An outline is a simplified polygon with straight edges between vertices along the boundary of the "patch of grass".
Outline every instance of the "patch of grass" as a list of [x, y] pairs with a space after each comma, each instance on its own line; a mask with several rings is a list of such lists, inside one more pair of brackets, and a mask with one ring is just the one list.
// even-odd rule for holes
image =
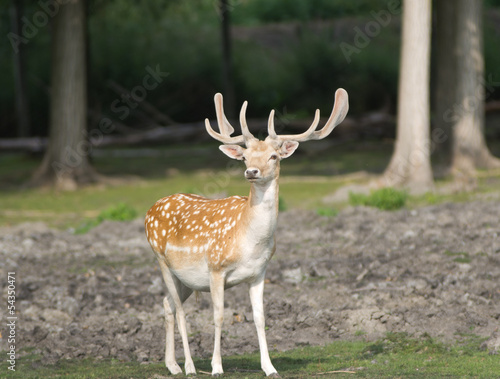
[[447, 250], [443, 253], [446, 255], [452, 257], [456, 257], [452, 260], [455, 262], [460, 263], [469, 263], [471, 262], [471, 258], [469, 254], [466, 252], [452, 252], [448, 250]]
[[316, 211], [317, 214], [321, 216], [328, 217], [333, 217], [337, 216], [339, 211], [337, 209], [333, 208], [318, 208]]
[[111, 206], [99, 213], [99, 214], [96, 218], [88, 220], [75, 229], [75, 234], [83, 234], [87, 232], [91, 229], [97, 226], [105, 220], [118, 221], [127, 221], [132, 220], [138, 216], [137, 212], [135, 209], [124, 203], [119, 203], [119, 204]]
[[[283, 352], [271, 352], [271, 360], [283, 378], [302, 378], [319, 377], [352, 378], [354, 373], [356, 377], [373, 378], [402, 377], [406, 378], [457, 377], [489, 378], [498, 377], [498, 357], [480, 349], [480, 344], [484, 339], [473, 335], [463, 336], [463, 340], [454, 345], [445, 344], [425, 335], [419, 338], [413, 338], [404, 333], [388, 333], [385, 338], [369, 343], [362, 341], [338, 341], [322, 347], [305, 346], [294, 350]], [[120, 362], [114, 359], [98, 360], [62, 360], [53, 365], [46, 365], [42, 356], [31, 352], [17, 359], [16, 373], [8, 373], [6, 360], [0, 362], [0, 371], [13, 378], [53, 378], [57, 377], [72, 378], [150, 378], [156, 375], [170, 376], [162, 361], [143, 365], [137, 362]], [[259, 353], [222, 357], [226, 378], [262, 378], [263, 374], [260, 368]], [[211, 372], [210, 359], [196, 359], [195, 365], [199, 371]], [[343, 373], [337, 371], [349, 371], [353, 373]]]
[[375, 207], [384, 210], [395, 210], [404, 207], [408, 196], [407, 192], [394, 189], [395, 188], [382, 188], [382, 189], [371, 192], [370, 195], [360, 194], [351, 192], [349, 195], [349, 203], [354, 206], [360, 205], [369, 206]]
[[278, 203], [278, 210], [280, 211], [284, 211], [288, 208], [287, 207], [285, 200], [282, 196], [279, 196]]

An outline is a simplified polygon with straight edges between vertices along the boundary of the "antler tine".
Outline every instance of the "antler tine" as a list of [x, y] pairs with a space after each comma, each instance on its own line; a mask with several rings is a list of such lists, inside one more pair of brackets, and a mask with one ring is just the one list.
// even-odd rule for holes
[[320, 139], [324, 138], [330, 134], [336, 126], [342, 122], [345, 118], [348, 112], [349, 107], [348, 98], [348, 94], [343, 88], [338, 88], [335, 94], [335, 100], [333, 109], [331, 114], [328, 120], [323, 128], [319, 131], [315, 132], [317, 135], [316, 139]]
[[[320, 114], [319, 110], [316, 110], [314, 121], [306, 132], [296, 135], [282, 135], [276, 137], [282, 141], [289, 140], [299, 142], [303, 142], [309, 140], [315, 140], [322, 139], [329, 135], [337, 125], [343, 121], [347, 114], [349, 106], [348, 103], [348, 94], [344, 89], [340, 88], [335, 92], [335, 101], [333, 109], [329, 119], [321, 130], [316, 131], [319, 121]], [[274, 124], [273, 129], [274, 131]]]
[[268, 121], [268, 132], [269, 138], [274, 139], [278, 139], [278, 137], [275, 131], [274, 119], [275, 109], [271, 110]]
[[248, 103], [249, 102], [245, 101], [242, 106], [240, 113], [240, 121], [242, 133], [243, 136], [246, 144], [250, 141], [252, 140], [256, 140], [256, 139], [251, 133], [249, 130], [246, 120], [246, 110]]
[[223, 103], [223, 97], [221, 93], [217, 93], [214, 97], [215, 106], [216, 110], [216, 115], [220, 131], [224, 134], [231, 135], [234, 131], [235, 130], [229, 122], [226, 117], [224, 112]]
[[234, 129], [229, 122], [226, 117], [224, 113], [223, 104], [223, 99], [222, 94], [218, 93], [214, 97], [215, 106], [216, 110], [216, 114], [220, 133], [215, 132], [211, 126], [208, 117], [205, 121], [206, 130], [211, 137], [217, 140], [226, 144], [241, 144], [245, 142], [244, 136], [236, 136], [232, 137], [230, 136], [234, 131]]

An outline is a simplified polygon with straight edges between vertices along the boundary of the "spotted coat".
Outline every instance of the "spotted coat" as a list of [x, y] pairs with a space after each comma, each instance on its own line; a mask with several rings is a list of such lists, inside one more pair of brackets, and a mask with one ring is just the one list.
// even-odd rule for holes
[[148, 240], [158, 258], [164, 259], [169, 267], [175, 270], [205, 258], [210, 271], [224, 269], [238, 261], [239, 253], [236, 243], [238, 234], [240, 230], [240, 222], [248, 201], [248, 197], [235, 196], [223, 199], [213, 200], [191, 194], [176, 194], [158, 200], [148, 212], [145, 219], [145, 227]]

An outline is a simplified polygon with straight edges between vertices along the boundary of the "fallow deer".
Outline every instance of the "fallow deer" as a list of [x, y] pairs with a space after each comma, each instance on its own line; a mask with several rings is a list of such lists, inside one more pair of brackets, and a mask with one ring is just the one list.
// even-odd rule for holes
[[266, 339], [263, 301], [264, 279], [267, 266], [276, 249], [275, 235], [278, 213], [278, 180], [281, 160], [290, 156], [301, 142], [326, 138], [338, 124], [344, 120], [348, 110], [348, 96], [346, 90], [338, 89], [335, 95], [334, 109], [322, 130], [316, 131], [320, 118], [318, 109], [312, 124], [306, 132], [296, 135], [277, 135], [274, 126], [274, 109], [270, 114], [268, 122], [268, 136], [264, 141], [260, 141], [252, 135], [247, 126], [246, 117], [247, 102], [243, 103], [240, 114], [242, 135], [232, 136], [234, 129], [224, 115], [222, 94], [217, 93], [214, 98], [219, 132], [213, 130], [207, 118], [205, 122], [208, 134], [224, 144], [219, 147], [221, 151], [231, 158], [244, 161], [246, 165], [245, 177], [250, 183], [250, 193], [248, 197], [234, 196], [224, 199], [212, 200], [193, 194], [177, 194], [158, 200], [148, 212], [145, 219], [145, 229], [148, 240], [158, 260], [168, 293], [164, 300], [166, 335], [165, 364], [173, 375], [183, 372], [176, 362], [174, 344], [174, 324], [176, 316], [184, 350], [186, 375], [196, 374], [189, 348], [183, 304], [193, 291], [210, 292], [213, 303], [215, 337], [212, 364], [212, 376], [223, 375], [220, 344], [223, 320], [224, 290], [244, 282], [248, 283], [250, 297], [260, 350], [261, 366], [267, 376], [279, 377], [269, 357]]

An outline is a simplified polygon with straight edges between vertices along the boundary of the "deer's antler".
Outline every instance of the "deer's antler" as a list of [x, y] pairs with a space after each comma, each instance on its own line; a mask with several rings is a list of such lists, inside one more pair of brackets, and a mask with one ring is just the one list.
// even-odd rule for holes
[[257, 139], [249, 131], [246, 119], [246, 109], [248, 104], [246, 100], [242, 106], [240, 113], [240, 122], [242, 131], [242, 135], [238, 136], [230, 136], [234, 131], [234, 129], [225, 116], [223, 106], [223, 94], [217, 93], [214, 98], [217, 120], [220, 133], [215, 132], [211, 126], [209, 120], [205, 118], [205, 124], [208, 134], [215, 139], [226, 144], [243, 144], [247, 145], [249, 141]]
[[348, 101], [348, 94], [344, 89], [340, 88], [335, 92], [335, 103], [331, 115], [323, 128], [317, 132], [316, 129], [319, 123], [320, 115], [319, 109], [316, 110], [313, 122], [306, 132], [296, 135], [277, 135], [274, 126], [274, 109], [270, 114], [268, 122], [268, 132], [271, 139], [282, 141], [291, 141], [302, 142], [310, 140], [315, 140], [322, 139], [329, 135], [337, 125], [343, 121], [347, 114], [349, 106]]

